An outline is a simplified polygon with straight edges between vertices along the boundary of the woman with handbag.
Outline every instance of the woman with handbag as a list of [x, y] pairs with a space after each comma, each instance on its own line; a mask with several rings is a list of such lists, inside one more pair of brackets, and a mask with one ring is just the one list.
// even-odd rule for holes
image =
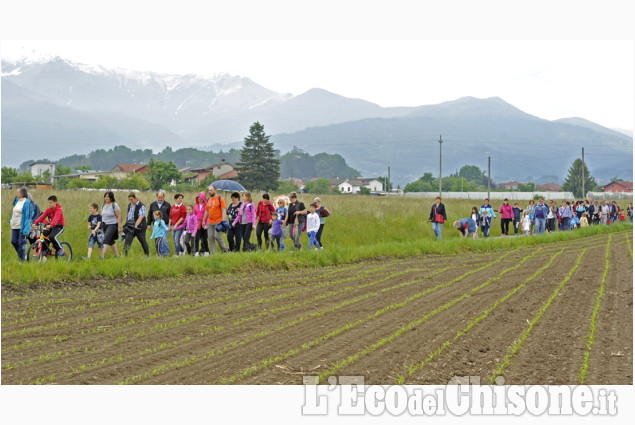
[[437, 240], [441, 240], [442, 230], [442, 226], [445, 221], [447, 221], [447, 218], [444, 204], [441, 201], [441, 197], [437, 195], [436, 199], [436, 203], [432, 206], [430, 214], [429, 222], [432, 222], [433, 230], [436, 236]]

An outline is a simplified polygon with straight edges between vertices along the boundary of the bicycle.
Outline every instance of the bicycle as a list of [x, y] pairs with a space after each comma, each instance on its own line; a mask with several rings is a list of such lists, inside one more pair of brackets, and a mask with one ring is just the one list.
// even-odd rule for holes
[[72, 250], [70, 244], [66, 242], [59, 242], [65, 253], [61, 256], [57, 255], [57, 252], [53, 253], [52, 241], [51, 243], [48, 236], [44, 235], [44, 224], [41, 223], [36, 225], [33, 233], [36, 240], [28, 249], [27, 258], [27, 262], [32, 260], [42, 262], [47, 262], [47, 257], [52, 256], [57, 260], [62, 261], [71, 261], [72, 257]]

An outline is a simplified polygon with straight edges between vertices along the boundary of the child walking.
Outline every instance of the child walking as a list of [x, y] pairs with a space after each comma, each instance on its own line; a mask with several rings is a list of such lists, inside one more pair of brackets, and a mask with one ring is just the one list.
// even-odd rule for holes
[[105, 252], [104, 247], [104, 236], [102, 228], [102, 217], [98, 210], [98, 205], [93, 203], [89, 205], [88, 228], [91, 232], [88, 241], [88, 245], [87, 256], [81, 259], [90, 259], [95, 242], [97, 243], [101, 253], [99, 259], [103, 261]]
[[487, 210], [484, 210], [482, 215], [480, 219], [480, 224], [481, 230], [485, 238], [489, 237], [489, 232], [490, 230], [492, 217], [489, 216]]
[[272, 219], [273, 222], [272, 227], [272, 249], [274, 241], [277, 243], [277, 250], [279, 251], [285, 249], [285, 247], [281, 240], [282, 236], [282, 220], [280, 216], [279, 216], [277, 212], [272, 212]]
[[[284, 221], [288, 212], [287, 208], [283, 199], [278, 199], [278, 208], [275, 210], [281, 222], [285, 222]], [[283, 241], [287, 235], [287, 226], [281, 225], [281, 230], [280, 245], [283, 251], [286, 248]]]
[[198, 228], [198, 220], [197, 216], [194, 211], [194, 207], [192, 205], [188, 205], [186, 208], [187, 215], [185, 221], [185, 230], [184, 241], [186, 248], [187, 254], [190, 255], [194, 253], [195, 249], [195, 245], [194, 243], [196, 236]]
[[525, 210], [523, 213], [522, 226], [523, 234], [527, 236], [530, 234], [530, 230], [531, 222], [530, 218], [529, 211]]
[[153, 232], [152, 230], [151, 240], [155, 238], [155, 246], [156, 252], [159, 257], [163, 257], [160, 247], [165, 235], [168, 230], [167, 226], [163, 220], [161, 211], [158, 210], [154, 212]]
[[309, 250], [315, 244], [316, 250], [322, 248], [316, 238], [317, 233], [320, 225], [319, 218], [318, 214], [316, 213], [317, 205], [316, 203], [310, 203], [310, 212], [307, 217], [307, 234], [309, 237]]
[[524, 210], [520, 209], [519, 204], [515, 202], [513, 209], [513, 216], [514, 236], [518, 235], [518, 231], [520, 226], [521, 216]]

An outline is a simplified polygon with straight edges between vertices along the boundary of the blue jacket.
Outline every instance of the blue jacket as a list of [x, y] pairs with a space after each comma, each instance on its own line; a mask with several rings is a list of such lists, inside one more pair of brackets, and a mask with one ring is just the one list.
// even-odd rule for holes
[[[550, 209], [547, 205], [543, 203], [542, 205], [543, 213], [543, 219], [546, 219], [548, 214], [549, 214]], [[540, 208], [540, 204], [536, 204], [535, 207], [533, 217], [534, 215], [533, 220], [535, 220], [536, 216], [536, 211]]]
[[489, 217], [493, 219], [496, 219], [496, 215], [494, 209], [493, 209], [491, 204], [488, 204], [488, 206], [482, 205], [480, 209], [479, 213], [482, 217], [484, 211], [487, 211]]
[[[26, 198], [25, 203], [23, 207], [20, 234], [27, 236], [30, 234], [31, 230], [32, 217], [31, 204], [28, 198]], [[18, 200], [16, 196], [12, 205], [15, 206]]]
[[161, 219], [153, 221], [153, 225], [152, 234], [150, 239], [152, 240], [152, 239], [161, 237], [165, 237], [165, 233], [168, 231], [168, 227], [162, 219]]

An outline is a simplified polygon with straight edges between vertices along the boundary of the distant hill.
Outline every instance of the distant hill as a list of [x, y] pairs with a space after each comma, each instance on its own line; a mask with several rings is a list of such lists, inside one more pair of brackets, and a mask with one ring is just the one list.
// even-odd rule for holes
[[402, 185], [428, 172], [438, 173], [439, 135], [443, 137], [443, 170], [449, 174], [465, 164], [476, 164], [485, 170], [489, 154], [492, 158], [492, 175], [495, 180], [516, 180], [525, 176], [554, 176], [563, 179], [572, 161], [580, 155], [580, 147], [585, 146], [590, 171], [601, 181], [616, 176], [628, 180], [632, 179], [633, 138], [578, 117], [549, 121], [528, 114], [497, 97], [482, 99], [467, 97], [439, 104], [414, 107], [385, 108], [361, 99], [351, 99], [317, 88], [296, 96], [271, 91], [244, 77], [220, 74], [207, 78], [196, 75], [169, 75], [83, 65], [57, 57], [44, 60], [2, 61], [2, 165], [17, 166], [28, 158], [59, 158], [124, 145], [131, 149], [200, 148], [212, 146], [239, 147], [253, 121], [260, 121], [281, 153], [289, 152], [294, 146], [313, 154], [324, 152], [342, 155], [350, 166], [369, 176], [385, 175], [390, 165], [392, 181]]

